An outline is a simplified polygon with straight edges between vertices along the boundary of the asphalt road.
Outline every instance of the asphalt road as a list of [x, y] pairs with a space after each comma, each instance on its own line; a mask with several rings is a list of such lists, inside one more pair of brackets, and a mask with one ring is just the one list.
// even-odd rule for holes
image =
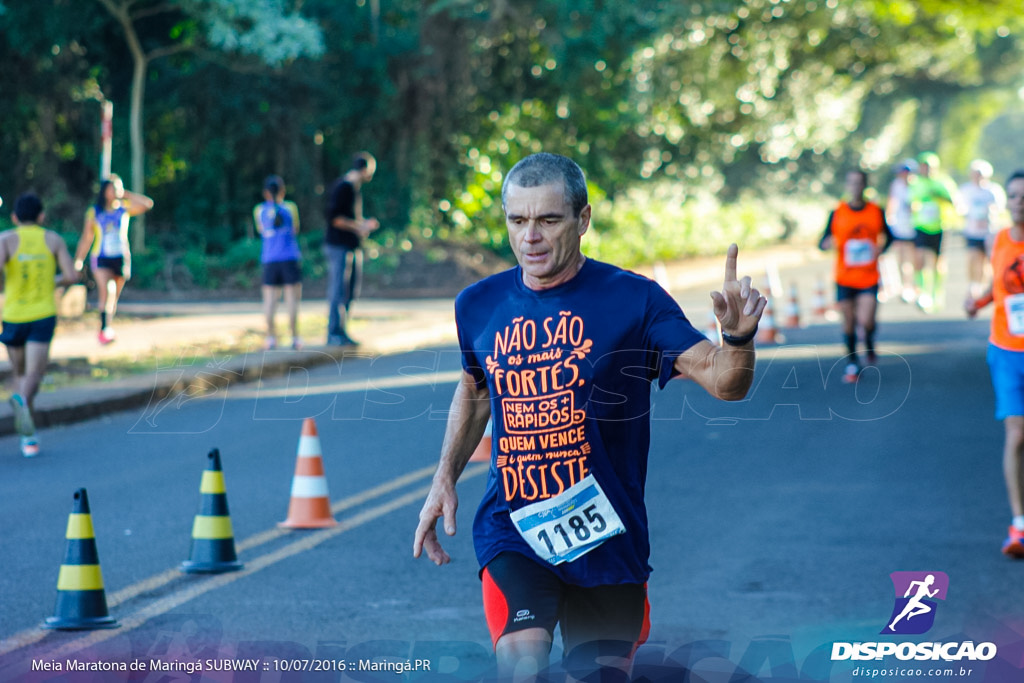
[[[460, 533], [446, 542], [454, 561], [442, 569], [411, 557], [412, 531], [438, 452], [459, 361], [452, 348], [387, 357], [346, 359], [343, 366], [294, 371], [287, 379], [233, 389], [46, 431], [46, 458], [0, 460], [0, 680], [186, 680], [190, 671], [153, 672], [152, 660], [207, 665], [190, 680], [482, 680], [491, 664], [470, 535], [471, 516], [483, 487], [482, 465], [471, 465], [461, 485]], [[788, 680], [852, 681], [856, 666], [888, 667], [892, 662], [829, 662], [833, 642], [879, 641], [894, 606], [893, 571], [945, 572], [950, 586], [928, 633], [903, 640], [993, 642], [999, 654], [988, 662], [938, 663], [954, 673], [928, 680], [1024, 681], [1024, 563], [1009, 561], [998, 552], [1009, 516], [1000, 469], [1002, 427], [992, 418], [992, 394], [984, 359], [986, 322], [924, 316], [896, 302], [883, 311], [879, 364], [856, 385], [842, 384], [837, 328], [830, 322], [788, 332], [786, 345], [761, 349], [755, 387], [746, 401], [732, 405], [710, 400], [692, 383], [674, 382], [654, 396], [651, 460], [647, 492], [653, 550], [651, 638], [638, 654], [638, 674], [650, 679], [691, 681]], [[86, 486], [110, 610], [122, 628], [107, 631], [51, 632], [38, 627], [53, 611], [72, 493]], [[210, 447], [220, 448], [236, 544], [245, 570], [211, 577], [179, 574], [177, 567], [188, 555], [202, 472]], [[301, 419], [317, 418], [329, 489], [340, 526], [328, 531], [280, 532], [275, 524], [285, 518]], [[138, 663], [147, 670], [99, 674], [33, 671], [32, 666], [69, 662]], [[413, 662], [429, 661], [432, 674], [351, 670], [361, 661]], [[298, 674], [281, 667], [321, 667], [329, 661], [348, 670]], [[257, 671], [240, 673], [209, 670], [242, 664], [256, 659]], [[0, 440], [0, 453], [14, 450], [10, 437]], [[890, 675], [884, 680], [919, 680], [914, 676]]]

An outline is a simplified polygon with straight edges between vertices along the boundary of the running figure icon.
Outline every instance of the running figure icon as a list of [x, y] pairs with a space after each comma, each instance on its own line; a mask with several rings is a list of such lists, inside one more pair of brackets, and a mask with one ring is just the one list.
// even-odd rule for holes
[[[913, 617], [931, 612], [933, 608], [922, 600], [936, 596], [940, 589], [929, 590], [935, 581], [935, 576], [929, 573], [924, 580], [911, 582], [903, 597], [906, 598], [910, 597], [903, 610], [899, 614], [888, 626], [888, 630], [894, 632], [896, 624], [903, 619], [909, 620]], [[910, 598], [911, 591], [915, 591], [916, 586], [916, 593]]]

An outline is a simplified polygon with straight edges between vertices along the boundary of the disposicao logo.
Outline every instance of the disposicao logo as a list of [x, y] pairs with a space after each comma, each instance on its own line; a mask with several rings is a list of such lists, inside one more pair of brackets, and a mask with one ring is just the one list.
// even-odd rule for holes
[[949, 578], [945, 573], [936, 571], [922, 572], [901, 571], [890, 574], [896, 597], [892, 613], [886, 626], [880, 633], [885, 634], [915, 635], [924, 634], [933, 627], [938, 604], [935, 600], [945, 600], [949, 584]]
[[[919, 635], [928, 632], [934, 625], [938, 604], [937, 600], [945, 600], [949, 584], [949, 578], [945, 573], [936, 571], [903, 571], [890, 574], [895, 594], [894, 607], [885, 627], [880, 633], [884, 635]], [[975, 643], [971, 641], [958, 642], [834, 642], [831, 655], [832, 661], [853, 660], [878, 660], [893, 656], [900, 660], [937, 661], [989, 661], [997, 655], [996, 645], [990, 642]]]

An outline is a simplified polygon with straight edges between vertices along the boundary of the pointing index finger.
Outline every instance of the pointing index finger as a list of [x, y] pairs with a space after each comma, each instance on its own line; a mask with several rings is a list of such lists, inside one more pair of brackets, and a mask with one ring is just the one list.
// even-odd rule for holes
[[732, 282], [737, 280], [737, 264], [738, 246], [734, 243], [729, 246], [727, 253], [725, 268], [725, 282], [727, 283]]

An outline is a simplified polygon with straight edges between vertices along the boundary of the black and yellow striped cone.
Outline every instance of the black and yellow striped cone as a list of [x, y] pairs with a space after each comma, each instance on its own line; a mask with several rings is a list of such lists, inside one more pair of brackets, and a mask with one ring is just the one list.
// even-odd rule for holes
[[45, 620], [43, 627], [49, 629], [74, 630], [113, 628], [120, 626], [116, 620], [109, 616], [86, 490], [82, 488], [75, 492], [73, 511], [69, 516], [66, 535], [67, 548], [64, 562], [59, 570], [55, 615]]
[[207, 468], [203, 473], [200, 489], [201, 497], [200, 513], [194, 517], [190, 558], [181, 565], [180, 570], [187, 573], [219, 573], [238, 570], [243, 566], [237, 559], [223, 476], [218, 449], [212, 449], [208, 455], [209, 461]]

